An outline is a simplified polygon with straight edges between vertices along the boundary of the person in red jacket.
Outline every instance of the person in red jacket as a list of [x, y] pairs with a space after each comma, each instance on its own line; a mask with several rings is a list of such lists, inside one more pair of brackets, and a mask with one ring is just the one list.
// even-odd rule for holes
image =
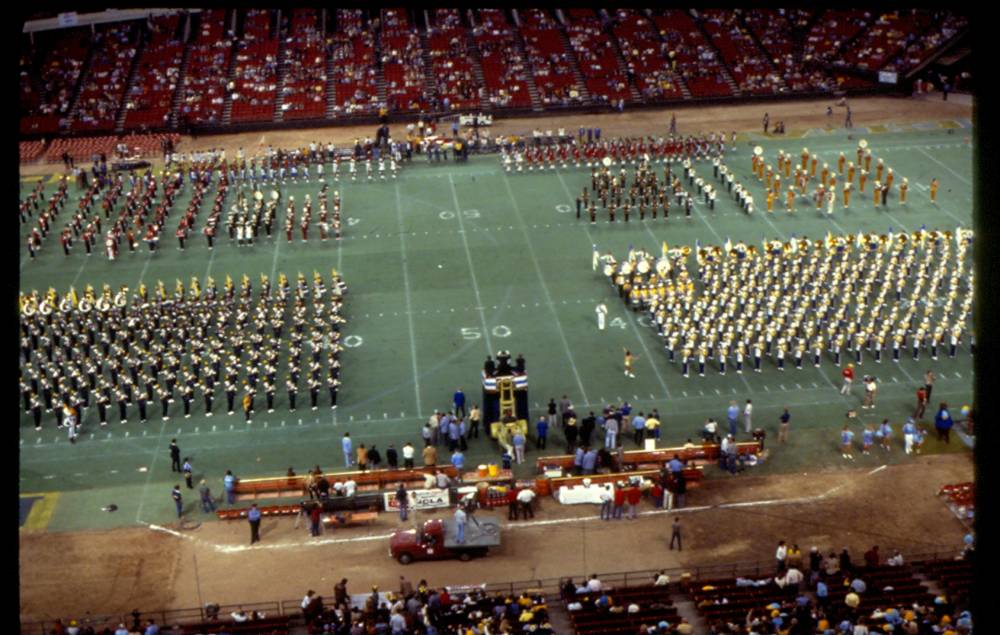
[[849, 363], [846, 368], [842, 371], [843, 383], [840, 393], [843, 395], [850, 395], [852, 385], [854, 377], [853, 364]]
[[636, 485], [632, 485], [626, 490], [625, 494], [629, 507], [629, 518], [634, 520], [637, 516], [637, 507], [641, 499], [641, 491]]
[[926, 389], [921, 385], [916, 391], [917, 406], [913, 416], [913, 418], [918, 420], [923, 418], [928, 399]]
[[613, 518], [617, 519], [621, 519], [623, 514], [623, 508], [626, 497], [624, 488], [620, 486], [616, 486], [614, 490], [614, 501]]

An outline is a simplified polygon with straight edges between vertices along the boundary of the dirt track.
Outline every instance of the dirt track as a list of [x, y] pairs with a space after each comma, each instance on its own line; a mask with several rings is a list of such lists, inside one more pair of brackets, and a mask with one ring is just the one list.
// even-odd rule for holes
[[[413, 580], [425, 578], [434, 585], [515, 581], [591, 573], [670, 568], [756, 560], [768, 563], [778, 539], [798, 543], [806, 553], [812, 544], [827, 549], [848, 547], [857, 555], [876, 543], [885, 554], [897, 547], [906, 553], [929, 553], [938, 545], [952, 545], [957, 553], [964, 530], [934, 495], [941, 484], [972, 480], [972, 462], [967, 454], [926, 457], [871, 473], [871, 469], [769, 477], [740, 476], [711, 481], [689, 495], [688, 506], [702, 507], [737, 502], [758, 503], [737, 508], [694, 510], [681, 514], [685, 550], [681, 553], [667, 550], [669, 513], [648, 514], [636, 520], [604, 522], [594, 519], [598, 509], [592, 506], [561, 506], [549, 499], [542, 501], [534, 521], [560, 520], [564, 522], [530, 526], [522, 522], [504, 529], [503, 545], [484, 560], [467, 563], [452, 561], [416, 563], [404, 568], [388, 558], [386, 534], [401, 525], [394, 515], [381, 514], [375, 527], [329, 531], [319, 540], [310, 538], [305, 524], [296, 530], [292, 519], [269, 520], [262, 525], [262, 545], [251, 548], [245, 522], [209, 522], [194, 530], [162, 532], [144, 528], [21, 536], [21, 617], [30, 620], [72, 615], [128, 612], [137, 605], [147, 609], [198, 607], [209, 601], [224, 604], [260, 602], [299, 598], [308, 587], [329, 595], [336, 581], [347, 576], [352, 591], [364, 591], [372, 584], [392, 589], [401, 573]], [[766, 501], [824, 495], [808, 502], [759, 504]], [[640, 511], [653, 512], [652, 506], [644, 501]]]
[[[812, 128], [843, 126], [845, 109], [835, 105], [833, 116], [827, 117], [826, 108], [836, 103], [832, 99], [804, 100], [743, 105], [679, 105], [673, 108], [633, 110], [620, 114], [568, 114], [564, 116], [505, 119], [498, 115], [490, 134], [525, 134], [536, 128], [543, 130], [561, 127], [574, 132], [581, 126], [601, 128], [603, 136], [666, 134], [671, 114], [676, 114], [678, 130], [682, 135], [703, 132], [761, 132], [762, 115], [767, 111], [771, 122], [784, 121], [788, 134]], [[230, 157], [241, 147], [249, 152], [268, 145], [279, 147], [300, 147], [315, 139], [343, 146], [360, 137], [374, 136], [375, 125], [260, 132], [229, 135], [183, 136], [178, 150], [183, 152], [198, 151], [224, 147]], [[972, 108], [962, 94], [945, 103], [932, 94], [917, 98], [870, 97], [850, 99], [854, 127], [891, 123], [901, 124], [972, 116]], [[21, 175], [47, 174], [61, 168], [61, 164], [21, 166]], [[393, 134], [400, 135], [404, 126], [416, 118], [393, 122], [389, 125]]]

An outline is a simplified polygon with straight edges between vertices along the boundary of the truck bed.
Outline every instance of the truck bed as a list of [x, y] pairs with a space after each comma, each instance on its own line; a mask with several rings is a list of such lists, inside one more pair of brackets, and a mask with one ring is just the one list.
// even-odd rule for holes
[[482, 516], [474, 515], [468, 519], [465, 529], [465, 543], [455, 543], [456, 529], [454, 518], [443, 519], [445, 534], [444, 540], [445, 547], [452, 549], [489, 547], [499, 546], [500, 542], [500, 526], [498, 518], [494, 516]]

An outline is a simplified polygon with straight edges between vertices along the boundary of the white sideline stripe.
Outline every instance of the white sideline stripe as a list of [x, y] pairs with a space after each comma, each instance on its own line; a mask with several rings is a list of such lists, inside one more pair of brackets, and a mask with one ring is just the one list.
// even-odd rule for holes
[[[477, 306], [483, 306], [479, 287], [475, 273], [467, 238], [464, 228], [463, 216], [453, 178], [449, 171], [448, 178], [450, 187], [455, 208], [455, 214], [460, 226], [460, 233], [468, 264]], [[489, 329], [487, 325], [484, 310], [479, 310], [483, 330], [484, 338], [488, 355], [492, 355], [496, 352], [492, 345]]]
[[412, 314], [412, 297], [408, 271], [402, 212], [399, 185], [394, 185], [395, 193], [401, 252], [401, 265], [403, 274], [405, 299], [409, 333], [416, 402], [417, 416], [422, 418], [423, 414], [420, 392], [419, 376], [415, 340], [415, 332]]
[[547, 302], [553, 314], [554, 320], [580, 392], [585, 401], [589, 401], [576, 365], [557, 311], [553, 306], [552, 298], [539, 266], [536, 254], [532, 244], [525, 224], [521, 215], [519, 206], [510, 186], [509, 180], [505, 172], [501, 175], [514, 210], [518, 218], [530, 256]]
[[[256, 550], [283, 550], [307, 547], [366, 542], [389, 539], [392, 534], [379, 534], [345, 538], [327, 538], [296, 543], [280, 543], [254, 546], [244, 545], [226, 545], [208, 542], [159, 525], [142, 522], [152, 530], [183, 538], [209, 547], [218, 553], [230, 554]], [[692, 513], [717, 509], [731, 509], [808, 503], [826, 499], [845, 487], [846, 483], [829, 489], [822, 493], [811, 496], [761, 500], [698, 506], [670, 510], [666, 509], [651, 510], [638, 513], [637, 516], [655, 516], [671, 514]], [[502, 525], [503, 530], [522, 529], [600, 520], [600, 515], [571, 518], [543, 520]], [[870, 476], [887, 468], [886, 464], [867, 472], [864, 476]]]

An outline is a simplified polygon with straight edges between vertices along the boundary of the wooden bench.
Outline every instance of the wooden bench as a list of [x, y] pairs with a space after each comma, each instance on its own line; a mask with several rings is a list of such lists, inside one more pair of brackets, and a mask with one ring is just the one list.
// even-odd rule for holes
[[[445, 473], [451, 478], [457, 478], [458, 472], [454, 466], [446, 466], [391, 470], [385, 469], [360, 471], [323, 473], [323, 476], [331, 483], [354, 480], [359, 491], [372, 490], [395, 490], [399, 483], [423, 482], [426, 474], [432, 474], [436, 471]], [[254, 499], [308, 496], [305, 489], [306, 475], [293, 477], [283, 476], [239, 479], [234, 486], [234, 492], [238, 497]]]
[[[649, 463], [661, 465], [671, 460], [676, 455], [683, 461], [717, 461], [720, 454], [720, 444], [707, 443], [686, 449], [682, 447], [661, 449], [651, 451], [641, 450], [632, 450], [623, 452], [623, 463], [628, 464], [645, 464]], [[536, 458], [536, 470], [540, 475], [548, 467], [559, 466], [565, 471], [571, 471], [574, 467], [574, 455], [554, 455]], [[755, 454], [760, 452], [760, 443], [755, 441], [736, 443], [736, 450], [739, 455]]]
[[365, 512], [344, 512], [336, 514], [329, 514], [324, 516], [322, 521], [324, 526], [332, 528], [356, 526], [363, 524], [374, 524], [378, 516], [378, 512], [374, 511], [369, 511]]
[[[299, 513], [301, 506], [297, 505], [283, 505], [259, 506], [258, 508], [261, 513], [262, 517], [279, 516], [293, 516]], [[225, 520], [246, 519], [250, 508], [244, 508], [220, 509], [216, 510], [216, 514], [219, 519]]]

